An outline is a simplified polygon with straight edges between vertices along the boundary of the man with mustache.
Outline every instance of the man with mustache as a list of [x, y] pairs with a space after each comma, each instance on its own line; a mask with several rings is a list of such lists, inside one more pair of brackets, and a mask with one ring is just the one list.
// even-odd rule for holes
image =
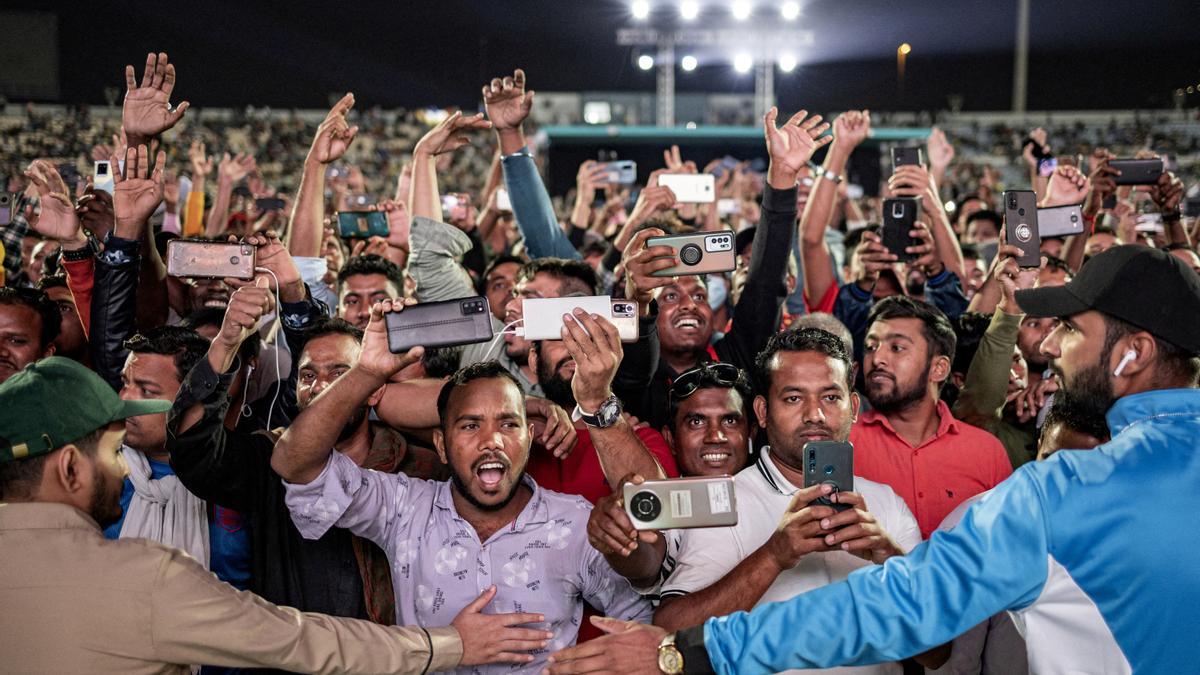
[[55, 354], [55, 341], [60, 332], [61, 316], [57, 305], [43, 291], [23, 288], [0, 287], [0, 384], [38, 359]]
[[[430, 627], [446, 625], [480, 593], [496, 587], [492, 611], [537, 613], [511, 615], [511, 625], [533, 623], [535, 627], [513, 629], [518, 635], [505, 643], [501, 659], [531, 670], [544, 666], [548, 652], [574, 643], [585, 600], [608, 614], [636, 620], [649, 619], [649, 606], [586, 542], [586, 522], [590, 507], [585, 500], [545, 490], [525, 473], [533, 431], [526, 417], [524, 394], [517, 380], [498, 363], [484, 362], [461, 369], [442, 387], [437, 399], [440, 426], [432, 434], [440, 456], [451, 467], [452, 480], [438, 482], [362, 469], [346, 453], [336, 450], [338, 432], [364, 401], [376, 395], [393, 375], [421, 357], [422, 347], [400, 355], [389, 352], [384, 315], [404, 308], [399, 300], [374, 305], [358, 360], [297, 417], [275, 446], [271, 465], [288, 483], [286, 501], [297, 529], [308, 538], [321, 538], [333, 527], [345, 528], [383, 547], [391, 563], [397, 620]], [[580, 355], [580, 368], [602, 370], [606, 365]], [[599, 337], [603, 329], [589, 319], [591, 335]], [[497, 666], [483, 671], [508, 672], [510, 666]], [[617, 340], [614, 328], [602, 338]]]

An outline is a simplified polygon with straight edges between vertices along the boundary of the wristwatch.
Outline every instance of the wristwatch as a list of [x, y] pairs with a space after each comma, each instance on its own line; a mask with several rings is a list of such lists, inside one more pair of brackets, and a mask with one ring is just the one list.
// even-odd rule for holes
[[675, 633], [670, 633], [663, 638], [658, 648], [658, 667], [661, 672], [667, 675], [681, 675], [684, 671], [684, 663], [682, 654], [675, 645]]
[[821, 167], [816, 173], [817, 178], [823, 178], [830, 181], [836, 185], [844, 181], [845, 177], [823, 167]]
[[591, 413], [583, 411], [577, 403], [575, 410], [576, 415], [588, 426], [601, 429], [613, 427], [620, 418], [623, 408], [621, 400], [615, 395], [611, 395], [601, 403], [596, 411]]

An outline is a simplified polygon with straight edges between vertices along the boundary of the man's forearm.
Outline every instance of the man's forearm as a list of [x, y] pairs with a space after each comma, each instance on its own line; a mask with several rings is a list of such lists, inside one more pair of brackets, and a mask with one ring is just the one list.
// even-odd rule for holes
[[320, 248], [323, 237], [325, 166], [316, 161], [306, 160], [294, 207], [287, 240], [289, 252], [292, 256], [311, 257], [320, 257]]
[[409, 202], [411, 217], [425, 217], [438, 222], [442, 221], [443, 217], [438, 188], [436, 170], [436, 158], [419, 147], [414, 151], [412, 164], [413, 168]]
[[[828, 245], [825, 240], [825, 231], [833, 214], [837, 188], [835, 182], [819, 177], [815, 182], [800, 221], [800, 235], [805, 291], [811, 303], [819, 302], [836, 279]], [[835, 142], [830, 147], [823, 166], [825, 170], [841, 175], [851, 151]]]
[[660, 531], [654, 543], [638, 542], [637, 548], [628, 556], [623, 556], [616, 554], [605, 554], [605, 559], [616, 573], [629, 580], [636, 587], [648, 587], [654, 584], [658, 578], [666, 553], [666, 545], [664, 537]]
[[444, 383], [443, 379], [426, 378], [397, 382], [387, 383], [383, 397], [375, 407], [376, 413], [381, 421], [396, 429], [426, 429], [436, 427], [441, 423], [436, 406], [436, 400]]
[[764, 549], [760, 548], [743, 560], [718, 581], [705, 589], [679, 597], [664, 597], [654, 616], [654, 624], [671, 631], [700, 624], [710, 618], [752, 609], [778, 576], [779, 568]]
[[656, 459], [649, 451], [625, 419], [621, 418], [614, 426], [605, 429], [589, 428], [590, 435], [596, 450], [597, 456], [609, 485], [614, 491], [620, 487], [620, 479], [629, 474], [638, 474], [649, 480], [666, 478], [666, 474]]
[[206, 222], [206, 235], [210, 237], [220, 236], [226, 228], [228, 212], [231, 200], [233, 188], [233, 181], [224, 176], [219, 176], [217, 192]]

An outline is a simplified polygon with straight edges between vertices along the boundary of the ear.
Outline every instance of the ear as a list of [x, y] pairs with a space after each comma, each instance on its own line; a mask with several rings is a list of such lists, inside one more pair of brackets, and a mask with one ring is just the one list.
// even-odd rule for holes
[[48, 357], [54, 355], [56, 351], [56, 346], [52, 341], [45, 349], [43, 353], [43, 357]]
[[[47, 464], [54, 473], [51, 478], [64, 493], [73, 495], [86, 490], [91, 478], [91, 472], [87, 470], [87, 460], [80, 449], [72, 444], [68, 444], [58, 451], [56, 456]], [[47, 479], [43, 475], [43, 480]]]
[[448, 459], [445, 450], [445, 442], [444, 433], [441, 427], [433, 430], [432, 438], [439, 457], [444, 464], [449, 465]]
[[676, 447], [673, 433], [669, 425], [664, 425], [660, 432], [667, 444], [671, 449], [674, 455]]
[[376, 390], [367, 398], [367, 404], [372, 407], [378, 404], [382, 399], [386, 390], [386, 385], [383, 385]]
[[528, 363], [530, 370], [532, 370], [535, 375], [538, 371], [539, 355], [539, 348], [537, 342], [531, 342], [528, 357]]
[[760, 428], [767, 428], [767, 403], [765, 397], [759, 395], [755, 397], [753, 404], [754, 412]]
[[850, 398], [851, 410], [851, 422], [852, 424], [856, 422], [861, 408], [861, 400], [859, 394], [856, 392], [851, 392]]
[[1134, 376], [1146, 370], [1157, 360], [1157, 345], [1153, 337], [1148, 332], [1138, 332], [1117, 343], [1110, 356], [1109, 372], [1111, 373], [1127, 352], [1131, 350], [1136, 352], [1137, 356], [1126, 364], [1122, 371], [1122, 376]]
[[931, 367], [931, 375], [932, 381], [940, 384], [945, 382], [950, 377], [951, 361], [947, 356], [942, 355], [934, 358]]

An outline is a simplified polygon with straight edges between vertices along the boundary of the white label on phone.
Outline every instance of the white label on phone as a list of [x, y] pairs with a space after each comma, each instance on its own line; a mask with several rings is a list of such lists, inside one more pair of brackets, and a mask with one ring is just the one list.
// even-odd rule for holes
[[673, 518], [691, 518], [693, 514], [691, 499], [691, 491], [686, 490], [670, 490], [670, 502], [671, 514]]
[[732, 510], [731, 500], [729, 490], [729, 483], [723, 481], [721, 482], [708, 483], [707, 487], [709, 499], [710, 513], [714, 514], [727, 513]]

